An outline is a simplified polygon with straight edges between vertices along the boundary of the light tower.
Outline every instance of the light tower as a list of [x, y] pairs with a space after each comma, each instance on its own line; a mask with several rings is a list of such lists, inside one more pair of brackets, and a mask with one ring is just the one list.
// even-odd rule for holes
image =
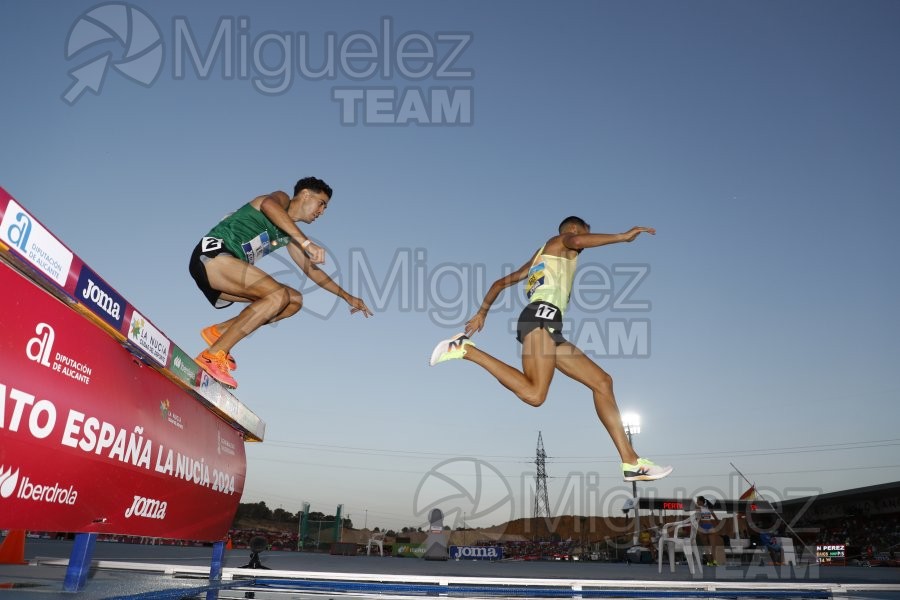
[[[640, 416], [635, 413], [626, 413], [621, 416], [624, 429], [628, 438], [629, 444], [633, 447], [633, 436], [640, 433]], [[638, 504], [637, 488], [636, 481], [632, 481], [632, 485], [635, 516], [635, 530], [633, 536], [633, 545], [637, 545], [639, 541], [640, 523]]]

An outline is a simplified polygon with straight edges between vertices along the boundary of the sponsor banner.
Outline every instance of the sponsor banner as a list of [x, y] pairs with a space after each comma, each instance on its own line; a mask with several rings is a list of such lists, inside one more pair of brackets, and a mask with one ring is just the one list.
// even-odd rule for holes
[[118, 331], [121, 331], [126, 308], [126, 301], [101, 278], [86, 265], [82, 265], [75, 291], [75, 299]]
[[[114, 328], [119, 334], [125, 336], [137, 353], [163, 368], [169, 367], [173, 374], [212, 405], [225, 419], [230, 419], [247, 434], [247, 440], [262, 441], [265, 431], [265, 423], [217, 382], [206, 381], [202, 389], [198, 389], [197, 379], [191, 377], [193, 359], [185, 362], [182, 355], [179, 368], [170, 363], [170, 357], [174, 359], [176, 346], [137, 311], [119, 294], [20, 206], [4, 189], [0, 186], [0, 249], [6, 252], [6, 246], [10, 246], [19, 252], [8, 252], [17, 265], [30, 272], [25, 262], [30, 262], [44, 275], [59, 275], [52, 281], [64, 291], [68, 299], [78, 303], [78, 308], [89, 318], [97, 317]], [[33, 253], [38, 259], [33, 260], [22, 253], [22, 246], [42, 249]], [[49, 273], [41, 267], [42, 260], [53, 267]], [[60, 257], [47, 262], [47, 256]]]
[[61, 287], [65, 288], [74, 257], [73, 253], [69, 250], [1, 188], [0, 202], [7, 200], [0, 227], [0, 239], [39, 271]]
[[[42, 321], [35, 324], [33, 335], [27, 342], [25, 346], [25, 354], [28, 359], [41, 366], [46, 368], [56, 377], [66, 377], [85, 385], [89, 385], [93, 371], [89, 361], [85, 357], [86, 352], [77, 339], [70, 339], [60, 343], [56, 343], [56, 333], [53, 327], [47, 323]], [[9, 270], [4, 265], [3, 270]]]
[[501, 560], [503, 557], [503, 550], [501, 546], [450, 546], [449, 551], [449, 555], [450, 559], [461, 560]]
[[245, 486], [246, 462], [244, 443], [239, 433], [164, 375], [142, 363], [96, 325], [6, 265], [0, 265], [0, 365], [0, 529], [107, 533], [211, 541], [225, 538]]
[[165, 335], [136, 310], [132, 310], [128, 328], [127, 337], [131, 341], [150, 358], [165, 369], [168, 364], [168, 360], [171, 343]]
[[398, 557], [409, 557], [420, 558], [424, 557], [426, 549], [425, 544], [407, 543], [395, 543], [393, 546], [393, 556]]
[[179, 378], [183, 382], [192, 387], [197, 386], [199, 366], [194, 359], [189, 356], [176, 345], [172, 345], [172, 362], [169, 370]]

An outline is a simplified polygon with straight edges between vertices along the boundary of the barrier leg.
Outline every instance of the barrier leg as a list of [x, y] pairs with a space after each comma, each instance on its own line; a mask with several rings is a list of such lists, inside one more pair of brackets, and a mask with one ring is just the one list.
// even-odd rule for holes
[[97, 537], [97, 533], [81, 533], [76, 535], [74, 545], [69, 560], [63, 585], [64, 591], [71, 592], [81, 591], [84, 588], [89, 571]]
[[[221, 581], [225, 544], [222, 540], [213, 544], [213, 551], [209, 577], [210, 583], [217, 583]], [[207, 590], [206, 600], [216, 600], [218, 597], [218, 589]]]

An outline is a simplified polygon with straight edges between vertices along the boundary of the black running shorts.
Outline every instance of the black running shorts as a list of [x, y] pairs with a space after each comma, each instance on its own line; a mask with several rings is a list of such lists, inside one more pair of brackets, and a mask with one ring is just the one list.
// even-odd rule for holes
[[233, 302], [223, 301], [219, 299], [221, 292], [212, 288], [209, 282], [205, 267], [206, 262], [221, 254], [226, 254], [233, 256], [224, 246], [221, 239], [208, 237], [204, 237], [194, 249], [189, 262], [189, 271], [197, 285], [214, 308], [224, 308], [233, 304]]
[[538, 301], [527, 305], [520, 314], [517, 326], [517, 339], [521, 344], [528, 333], [539, 328], [547, 331], [557, 346], [566, 341], [561, 332], [562, 328], [562, 315], [560, 309], [552, 304]]

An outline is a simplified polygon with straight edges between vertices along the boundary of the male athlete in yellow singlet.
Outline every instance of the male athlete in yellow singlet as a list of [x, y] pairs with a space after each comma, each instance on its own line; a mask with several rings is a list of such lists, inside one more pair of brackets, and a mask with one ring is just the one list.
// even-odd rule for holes
[[[655, 234], [654, 228], [636, 227], [622, 234], [591, 234], [589, 225], [581, 218], [572, 216], [563, 220], [559, 227], [559, 235], [550, 238], [532, 258], [516, 271], [494, 282], [487, 293], [478, 312], [466, 323], [465, 332], [442, 342], [434, 350], [430, 362], [431, 366], [452, 359], [466, 359], [483, 367], [524, 402], [536, 407], [544, 403], [555, 369], [591, 388], [596, 412], [620, 454], [625, 481], [657, 480], [671, 473], [672, 467], [658, 465], [637, 455], [627, 438], [613, 392], [612, 377], [562, 336], [562, 316], [568, 305], [578, 256], [584, 249], [622, 242], [631, 242], [641, 233]], [[529, 302], [520, 315], [517, 327], [517, 338], [522, 346], [522, 372], [477, 348], [469, 337], [482, 329], [488, 312], [502, 290], [526, 279], [525, 292]]]

